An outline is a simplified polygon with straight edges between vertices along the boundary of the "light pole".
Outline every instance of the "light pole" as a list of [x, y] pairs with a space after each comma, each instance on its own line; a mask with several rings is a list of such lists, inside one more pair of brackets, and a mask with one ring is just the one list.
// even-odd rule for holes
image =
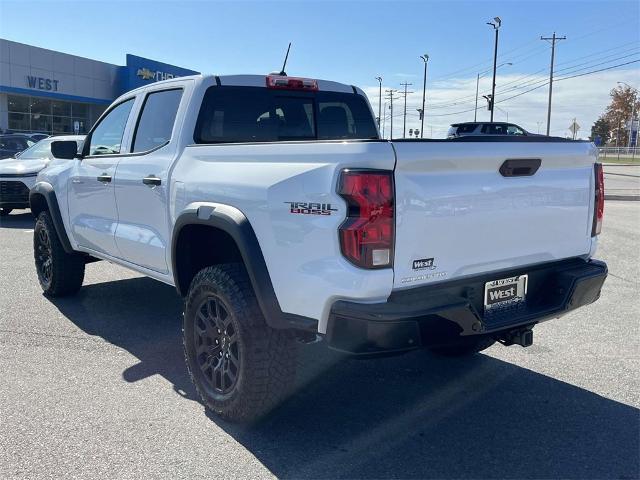
[[491, 114], [490, 121], [493, 122], [494, 115], [495, 95], [496, 80], [497, 58], [497, 54], [499, 33], [499, 29], [501, 25], [501, 19], [498, 17], [494, 17], [493, 22], [487, 22], [487, 24], [493, 26], [495, 33], [494, 58], [493, 67], [493, 78], [492, 85], [491, 104], [490, 102], [491, 110]]
[[478, 99], [478, 96], [480, 73], [477, 74], [476, 91], [475, 103], [474, 116], [474, 122], [478, 121], [477, 120]]
[[421, 125], [420, 134], [420, 138], [423, 138], [424, 130], [425, 105], [426, 91], [427, 64], [429, 59], [429, 54], [425, 54], [420, 56], [424, 63], [423, 91], [422, 102], [422, 108], [420, 112]]
[[502, 113], [506, 114], [506, 122], [509, 123], [509, 115], [507, 111], [501, 108], [496, 106], [496, 108], [502, 112]]
[[632, 140], [633, 126], [635, 111], [635, 106], [637, 91], [634, 87], [625, 82], [616, 82], [620, 85], [625, 85], [629, 88], [633, 90], [634, 92], [632, 100], [632, 105], [631, 116], [629, 124], [629, 129], [628, 142], [627, 147], [630, 148], [632, 144]]
[[378, 76], [379, 77], [374, 77], [378, 80], [379, 84], [379, 99], [378, 112], [379, 110], [378, 119], [378, 129], [380, 129], [381, 116], [382, 98], [382, 77]]
[[384, 140], [385, 136], [386, 118], [387, 114], [386, 116], [387, 105], [385, 101], [385, 103], [383, 109], [385, 112], [385, 116], [382, 123], [382, 137]]
[[[475, 105], [474, 116], [474, 122], [478, 121], [477, 120], [478, 99], [479, 91], [479, 79], [483, 77], [485, 74], [489, 72], [489, 70], [484, 71], [477, 74], [476, 93]], [[506, 62], [501, 64], [496, 68], [499, 68], [506, 65], [510, 66], [513, 65], [512, 62]]]
[[615, 144], [617, 152], [617, 158], [619, 161], [620, 156], [619, 141], [620, 124], [621, 122], [619, 118], [618, 122], [618, 126], [616, 132], [616, 144]]

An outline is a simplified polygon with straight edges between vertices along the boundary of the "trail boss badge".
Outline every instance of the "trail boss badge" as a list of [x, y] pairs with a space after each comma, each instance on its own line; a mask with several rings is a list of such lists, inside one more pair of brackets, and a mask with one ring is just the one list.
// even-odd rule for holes
[[333, 208], [332, 208], [330, 203], [299, 202], [283, 202], [290, 206], [290, 213], [294, 214], [317, 215], [331, 215], [331, 212], [338, 210]]

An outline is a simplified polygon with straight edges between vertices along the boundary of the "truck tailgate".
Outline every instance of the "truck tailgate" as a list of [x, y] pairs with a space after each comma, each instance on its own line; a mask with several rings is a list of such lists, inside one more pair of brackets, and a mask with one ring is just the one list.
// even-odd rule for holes
[[[591, 226], [593, 206], [595, 146], [586, 142], [427, 142], [395, 142], [396, 236], [394, 263], [394, 288], [405, 288], [477, 274], [572, 257], [588, 255], [591, 249]], [[540, 167], [532, 176], [505, 176], [499, 171], [507, 159], [540, 161]]]

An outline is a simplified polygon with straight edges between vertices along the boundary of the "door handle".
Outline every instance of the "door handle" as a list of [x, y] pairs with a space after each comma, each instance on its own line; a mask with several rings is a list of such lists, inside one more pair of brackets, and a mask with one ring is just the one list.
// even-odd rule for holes
[[151, 187], [160, 186], [161, 184], [161, 179], [155, 176], [152, 175], [147, 177], [143, 178], [142, 183], [146, 185]]
[[103, 174], [97, 177], [97, 181], [104, 183], [110, 183], [112, 179], [112, 176], [105, 173], [103, 173]]

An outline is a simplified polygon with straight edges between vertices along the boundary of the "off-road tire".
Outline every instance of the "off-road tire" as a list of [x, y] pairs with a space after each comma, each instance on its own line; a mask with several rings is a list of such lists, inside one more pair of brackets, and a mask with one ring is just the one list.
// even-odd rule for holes
[[85, 269], [85, 262], [83, 257], [76, 253], [70, 254], [65, 251], [58, 236], [48, 211], [43, 211], [38, 215], [34, 229], [34, 259], [39, 282], [45, 295], [55, 297], [64, 296], [74, 294], [81, 288], [83, 282]]
[[470, 337], [464, 337], [455, 343], [444, 345], [436, 346], [429, 348], [430, 351], [438, 355], [452, 357], [459, 357], [471, 355], [478, 353], [492, 346], [496, 342], [491, 336], [472, 336]]
[[[183, 320], [183, 339], [186, 362], [192, 381], [205, 406], [226, 420], [238, 422], [251, 422], [261, 417], [287, 397], [295, 381], [296, 367], [296, 342], [292, 331], [271, 329], [266, 323], [243, 265], [234, 263], [207, 267], [197, 273], [192, 282], [186, 299]], [[225, 377], [224, 364], [216, 363], [229, 356], [226, 365], [229, 376]], [[235, 368], [235, 382], [229, 387], [231, 375]], [[214, 326], [210, 333], [203, 333], [209, 324]], [[225, 378], [230, 391], [223, 391]], [[222, 355], [222, 343], [229, 350]], [[237, 343], [234, 357], [232, 341]], [[216, 316], [210, 313], [215, 308]]]
[[13, 209], [11, 208], [0, 208], [0, 217], [8, 216]]

